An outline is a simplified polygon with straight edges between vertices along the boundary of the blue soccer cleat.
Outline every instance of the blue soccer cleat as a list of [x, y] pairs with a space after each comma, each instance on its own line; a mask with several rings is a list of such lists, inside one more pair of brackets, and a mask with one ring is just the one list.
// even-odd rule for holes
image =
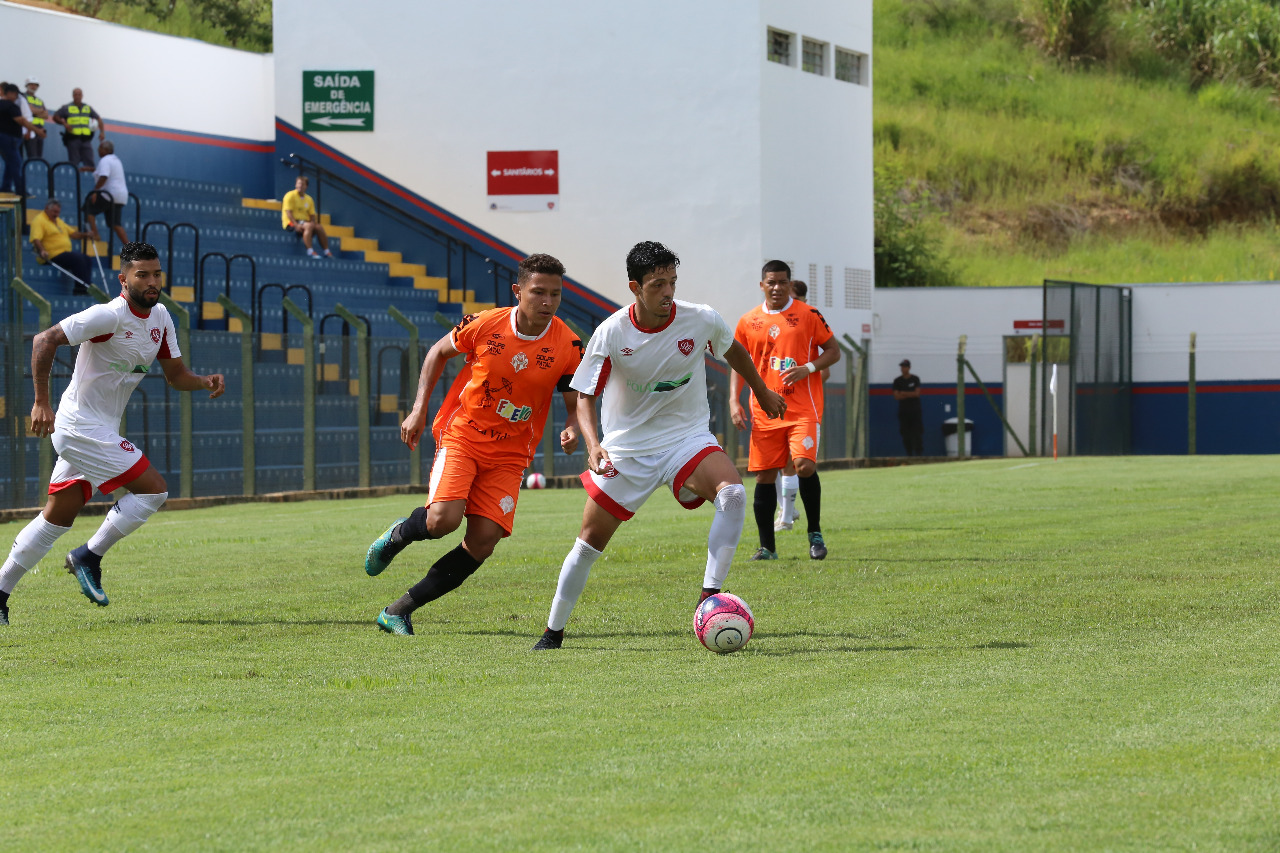
[[87, 545], [83, 545], [68, 553], [65, 563], [68, 572], [74, 576], [78, 582], [84, 595], [97, 606], [104, 607], [109, 604], [108, 598], [101, 586], [100, 573], [100, 567], [95, 568], [88, 561], [89, 552]]
[[385, 532], [376, 539], [370, 546], [367, 552], [365, 563], [365, 570], [368, 576], [376, 576], [385, 570], [395, 556], [403, 549], [404, 545], [392, 541], [392, 534], [401, 523], [407, 520], [407, 518], [400, 518], [390, 525]]
[[380, 613], [376, 621], [377, 626], [384, 632], [402, 636], [413, 636], [414, 632], [409, 615], [400, 616], [391, 614], [384, 608]]

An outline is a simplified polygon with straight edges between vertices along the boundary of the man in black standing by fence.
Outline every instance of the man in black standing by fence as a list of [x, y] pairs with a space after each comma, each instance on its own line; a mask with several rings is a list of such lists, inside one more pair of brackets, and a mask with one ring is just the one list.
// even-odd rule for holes
[[920, 379], [910, 372], [911, 362], [905, 359], [900, 362], [901, 375], [894, 380], [893, 387], [894, 398], [898, 401], [898, 417], [900, 432], [907, 456], [919, 456], [923, 454], [923, 431], [922, 410], [920, 398]]

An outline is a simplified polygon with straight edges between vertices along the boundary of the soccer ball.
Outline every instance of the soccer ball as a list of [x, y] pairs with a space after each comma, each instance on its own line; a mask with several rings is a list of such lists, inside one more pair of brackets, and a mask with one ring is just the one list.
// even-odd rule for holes
[[541, 473], [534, 472], [528, 475], [525, 485], [527, 489], [544, 489], [546, 486], [546, 477]]
[[709, 597], [699, 604], [694, 615], [694, 630], [699, 640], [707, 649], [721, 654], [734, 652], [744, 647], [752, 636], [754, 625], [754, 619], [750, 607], [739, 597], [730, 593], [718, 593]]

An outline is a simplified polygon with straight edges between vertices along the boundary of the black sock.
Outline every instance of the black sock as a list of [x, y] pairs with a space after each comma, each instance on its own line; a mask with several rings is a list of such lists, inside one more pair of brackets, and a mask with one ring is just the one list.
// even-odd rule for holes
[[544, 635], [559, 639], [563, 639], [564, 633], [564, 629], [554, 630], [548, 627], [544, 631]]
[[807, 531], [811, 533], [821, 531], [821, 486], [818, 474], [816, 470], [810, 477], [799, 477], [799, 495], [805, 509], [807, 521]]
[[478, 569], [482, 562], [475, 559], [460, 545], [436, 561], [424, 578], [407, 591], [415, 606], [419, 607], [444, 595], [460, 586], [470, 575]]
[[702, 589], [699, 603], [700, 603], [708, 598], [721, 592], [721, 589], [705, 587]]
[[0, 591], [0, 607], [6, 607], [11, 593]]
[[399, 525], [393, 532], [391, 538], [392, 543], [402, 546], [410, 542], [432, 539], [427, 527], [427, 507], [417, 507], [406, 520]]
[[776, 552], [775, 532], [773, 527], [777, 504], [777, 496], [775, 483], [764, 484], [757, 481], [755, 488], [753, 503], [753, 508], [759, 535], [760, 546], [772, 552]]

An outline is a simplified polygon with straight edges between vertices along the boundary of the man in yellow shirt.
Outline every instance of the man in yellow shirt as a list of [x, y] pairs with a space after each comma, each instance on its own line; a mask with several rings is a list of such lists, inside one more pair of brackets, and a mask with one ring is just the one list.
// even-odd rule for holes
[[320, 257], [312, 247], [313, 234], [318, 237], [325, 257], [332, 258], [327, 235], [319, 220], [313, 199], [307, 194], [308, 178], [299, 175], [295, 184], [295, 189], [286, 193], [282, 202], [282, 224], [284, 229], [289, 230], [301, 236], [308, 256], [314, 258]]
[[74, 231], [70, 225], [60, 218], [61, 204], [56, 198], [49, 198], [46, 202], [44, 209], [35, 219], [30, 228], [30, 240], [40, 262], [53, 264], [77, 279], [74, 290], [77, 295], [87, 293], [84, 285], [91, 277], [91, 259], [83, 253], [72, 250], [72, 241], [92, 238], [88, 232]]

